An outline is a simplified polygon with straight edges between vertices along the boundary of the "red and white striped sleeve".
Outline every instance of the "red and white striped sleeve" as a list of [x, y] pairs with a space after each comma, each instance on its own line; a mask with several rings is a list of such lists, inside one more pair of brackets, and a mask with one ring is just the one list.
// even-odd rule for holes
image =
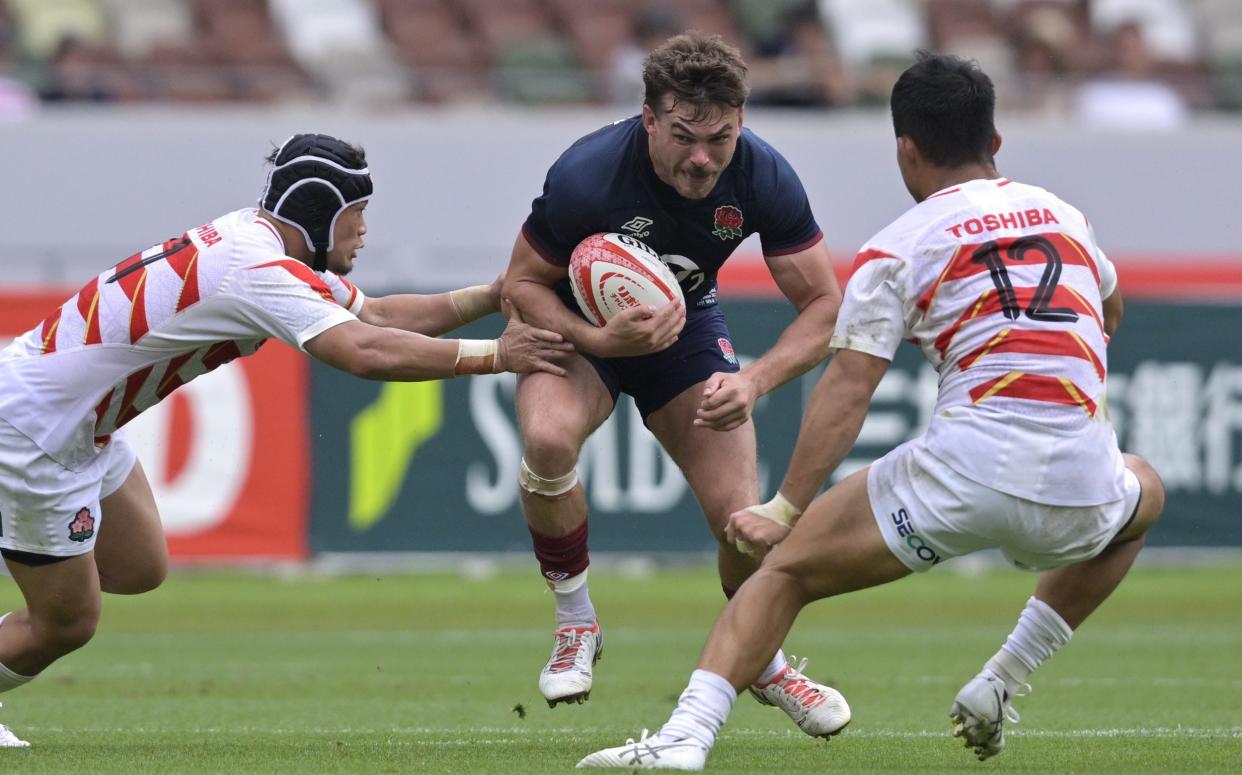
[[280, 258], [249, 266], [241, 272], [241, 281], [234, 291], [243, 298], [255, 324], [269, 335], [278, 337], [292, 346], [304, 349], [304, 343], [334, 326], [357, 319], [356, 315], [341, 305], [324, 279], [301, 262], [288, 258]]

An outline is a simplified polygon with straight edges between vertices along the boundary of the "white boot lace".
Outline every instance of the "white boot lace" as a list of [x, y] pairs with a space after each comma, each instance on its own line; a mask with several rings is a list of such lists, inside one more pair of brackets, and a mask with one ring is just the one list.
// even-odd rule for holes
[[547, 669], [548, 672], [562, 672], [574, 669], [576, 665], [577, 657], [582, 645], [579, 631], [571, 630], [557, 631], [553, 654]]
[[1018, 686], [1010, 697], [1007, 697], [1003, 705], [1002, 713], [1005, 720], [1011, 723], [1015, 724], [1020, 722], [1020, 716], [1017, 711], [1013, 708], [1010, 701], [1017, 698], [1028, 697], [1033, 691], [1032, 686], [1028, 683], [1023, 683]]
[[[804, 675], [804, 671], [809, 660], [803, 657], [799, 662], [797, 657], [791, 654], [785, 675], [779, 682], [782, 688], [804, 708], [813, 708], [825, 701], [825, 697], [819, 689], [819, 685]], [[796, 661], [797, 667], [792, 666]]]

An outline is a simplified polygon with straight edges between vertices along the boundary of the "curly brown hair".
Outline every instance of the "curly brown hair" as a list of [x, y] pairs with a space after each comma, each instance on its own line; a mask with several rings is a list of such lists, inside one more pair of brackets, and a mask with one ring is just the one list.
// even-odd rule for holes
[[748, 69], [738, 49], [728, 44], [718, 35], [709, 35], [697, 30], [690, 30], [669, 39], [651, 52], [644, 61], [642, 72], [645, 89], [644, 101], [657, 115], [664, 111], [664, 96], [673, 95], [670, 110], [683, 103], [693, 106], [694, 111], [691, 120], [697, 122], [722, 109], [743, 107], [749, 93], [747, 78]]

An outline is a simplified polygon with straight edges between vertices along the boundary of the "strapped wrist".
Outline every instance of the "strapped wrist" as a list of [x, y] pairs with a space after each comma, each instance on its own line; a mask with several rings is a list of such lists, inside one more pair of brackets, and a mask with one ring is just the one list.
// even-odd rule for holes
[[787, 527], [793, 527], [802, 514], [802, 510], [795, 506], [778, 491], [774, 497], [766, 503], [751, 508], [750, 511], [755, 514]]
[[482, 340], [460, 339], [457, 357], [454, 368], [454, 375], [479, 374], [488, 374], [495, 373], [499, 340]]
[[496, 311], [491, 299], [490, 286], [484, 285], [479, 285], [455, 290], [449, 292], [450, 303], [461, 324], [468, 323], [490, 314]]

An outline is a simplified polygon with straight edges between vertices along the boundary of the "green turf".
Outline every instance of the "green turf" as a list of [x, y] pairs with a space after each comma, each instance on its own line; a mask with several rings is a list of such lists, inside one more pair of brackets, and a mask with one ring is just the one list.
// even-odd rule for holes
[[[666, 570], [643, 578], [597, 570], [591, 582], [608, 641], [590, 703], [548, 710], [535, 681], [550, 646], [551, 599], [533, 571], [469, 580], [449, 575], [271, 576], [213, 573], [177, 573], [159, 591], [137, 598], [107, 598], [100, 632], [88, 647], [53, 666], [36, 683], [5, 695], [0, 718], [33, 743], [29, 751], [0, 750], [0, 772], [61, 773], [252, 773], [567, 772], [582, 755], [663, 723], [688, 675], [722, 601], [710, 569]], [[1000, 644], [1029, 593], [1034, 577], [1000, 569], [969, 578], [946, 572], [919, 577], [808, 608], [786, 645], [811, 660], [807, 673], [838, 686], [853, 704], [855, 720], [847, 732], [828, 744], [803, 737], [780, 713], [742, 697], [708, 764], [713, 771], [758, 772], [861, 771], [1242, 772], [1242, 567], [1208, 569], [1136, 571], [1066, 649], [1034, 676], [1035, 693], [1017, 704], [1022, 716], [1002, 757], [980, 764], [948, 736], [947, 709], [956, 690]], [[18, 598], [11, 582], [0, 578], [0, 604], [11, 606]]]

